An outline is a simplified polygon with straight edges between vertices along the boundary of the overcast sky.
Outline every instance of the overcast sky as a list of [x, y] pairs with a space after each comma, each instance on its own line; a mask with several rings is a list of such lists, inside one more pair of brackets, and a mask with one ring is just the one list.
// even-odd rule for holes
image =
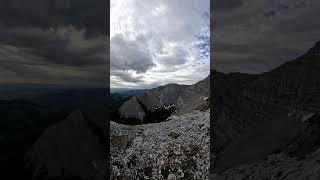
[[203, 79], [209, 75], [210, 67], [209, 47], [210, 29], [210, 0], [111, 0], [110, 43], [111, 88], [151, 88], [170, 83], [191, 84]]
[[320, 21], [318, 20], [320, 16], [320, 0], [235, 0], [219, 1], [215, 0], [213, 5], [214, 9], [214, 20], [213, 45], [214, 51], [212, 56], [214, 59], [211, 65], [213, 69], [225, 72], [236, 72], [259, 73], [268, 71], [278, 66], [286, 61], [291, 60], [304, 53], [313, 46], [315, 42], [320, 40]]
[[68, 86], [106, 86], [106, 70], [108, 39], [106, 35], [107, 10], [106, 0], [23, 0], [0, 0], [0, 85], [7, 84], [48, 84]]
[[[209, 29], [209, 0], [111, 0], [111, 7], [110, 38], [105, 35], [108, 10], [106, 8], [106, 0], [0, 0], [0, 84], [31, 83], [43, 84], [97, 86], [105, 85], [107, 67], [106, 63], [108, 43], [110, 39], [111, 75], [111, 86], [127, 88], [149, 88], [169, 83], [192, 84], [206, 77], [209, 73], [210, 64], [208, 47]], [[241, 72], [258, 73], [270, 70], [277, 66], [302, 54], [320, 39], [320, 24], [318, 20], [320, 5], [320, 0], [229, 0], [227, 1], [213, 1], [214, 34], [213, 41], [214, 50], [212, 68], [225, 72]]]

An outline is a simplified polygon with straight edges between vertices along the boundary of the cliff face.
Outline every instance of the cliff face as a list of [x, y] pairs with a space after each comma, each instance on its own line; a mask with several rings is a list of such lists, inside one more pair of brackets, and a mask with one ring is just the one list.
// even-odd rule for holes
[[[204, 80], [190, 86], [186, 85], [170, 84], [163, 86], [158, 87], [141, 94], [134, 96], [126, 102], [119, 108], [119, 112], [120, 118], [125, 119], [124, 124], [140, 124], [152, 122], [148, 114], [153, 114], [162, 111], [158, 114], [168, 113], [169, 115], [173, 112], [163, 112], [167, 110], [169, 111], [176, 110], [178, 114], [182, 114], [190, 112], [205, 105], [205, 99], [208, 103], [209, 86], [210, 82], [209, 77]], [[165, 118], [162, 120], [161, 121], [165, 120]]]
[[[215, 157], [213, 169], [214, 173], [232, 172], [235, 173], [232, 169], [243, 165], [261, 162], [271, 154], [282, 154], [291, 158], [304, 158], [319, 148], [320, 132], [320, 120], [319, 116], [320, 106], [320, 98], [318, 98], [320, 90], [320, 68], [319, 43], [318, 43], [305, 54], [296, 59], [286, 63], [271, 71], [260, 75], [234, 74], [224, 74], [216, 72], [216, 76], [212, 75], [214, 84], [213, 94], [214, 100], [214, 118], [212, 119], [214, 126], [212, 127], [214, 140], [212, 153]], [[290, 160], [283, 160], [282, 166]], [[241, 171], [236, 171], [240, 175]], [[271, 178], [270, 173], [267, 178]], [[228, 176], [223, 176], [227, 179]]]

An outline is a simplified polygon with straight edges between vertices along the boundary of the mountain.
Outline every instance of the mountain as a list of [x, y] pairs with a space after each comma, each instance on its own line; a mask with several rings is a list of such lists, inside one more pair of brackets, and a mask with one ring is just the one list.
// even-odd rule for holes
[[[210, 108], [209, 110], [210, 76], [194, 85], [189, 85], [169, 84], [152, 89], [140, 94], [136, 94], [128, 99], [120, 93], [111, 93], [112, 109], [119, 109], [118, 112], [117, 116], [111, 113], [110, 132], [110, 157], [111, 179], [173, 179], [177, 178], [184, 179], [208, 179], [209, 171], [209, 138]], [[122, 104], [119, 108], [119, 104]]]
[[193, 85], [189, 85], [169, 84], [152, 89], [142, 94], [135, 95], [123, 104], [119, 109], [119, 114], [120, 118], [124, 124], [141, 124], [148, 123], [165, 121], [173, 112], [180, 115], [197, 109], [201, 109], [202, 106], [208, 106], [209, 96], [209, 83], [210, 85], [209, 76], [207, 78]]
[[129, 99], [129, 97], [125, 96], [121, 95], [123, 94], [115, 93], [111, 93], [110, 96], [110, 102], [109, 104], [111, 113], [112, 112], [117, 112], [117, 111], [121, 106], [121, 105]]
[[210, 77], [207, 78], [193, 85], [187, 85], [170, 84], [152, 89], [142, 94], [134, 96], [124, 103], [119, 109], [122, 120], [121, 124], [112, 120], [110, 126], [111, 179], [157, 179], [161, 180], [168, 179], [208, 179], [209, 174], [210, 150], [210, 125], [209, 90]]
[[26, 166], [33, 171], [33, 177], [37, 179], [83, 179], [102, 180], [106, 179], [108, 167], [106, 163], [108, 161], [106, 147], [108, 144], [107, 139], [107, 132], [105, 128], [107, 127], [107, 108], [102, 106], [89, 106], [72, 112], [66, 119], [48, 128], [34, 144], [26, 156], [27, 163]]
[[[14, 92], [2, 94], [3, 100], [0, 100], [0, 112], [1, 116], [0, 127], [0, 136], [1, 166], [3, 172], [1, 176], [4, 179], [22, 179], [32, 179], [34, 172], [34, 168], [26, 168], [25, 158], [27, 153], [34, 145], [37, 140], [41, 139], [45, 130], [62, 122], [72, 111], [86, 107], [89, 105], [106, 106], [107, 102], [106, 90], [101, 88], [87, 89], [73, 89], [75, 90], [59, 88], [50, 89], [49, 87], [37, 87], [31, 86], [24, 94], [24, 88], [27, 86], [13, 87], [7, 87], [7, 89], [0, 89], [4, 92], [10, 89], [14, 89]], [[52, 139], [48, 140], [48, 142], [53, 142], [53, 136]], [[43, 147], [50, 146], [45, 144]], [[103, 118], [108, 117], [105, 114]], [[11, 96], [5, 96], [9, 94]]]
[[[151, 179], [170, 179], [175, 177], [207, 179], [209, 168], [209, 122], [210, 112], [208, 104], [209, 88], [209, 77], [202, 81], [190, 86], [171, 84], [153, 89], [142, 94], [136, 95], [129, 99], [117, 93], [111, 93], [111, 105], [117, 106], [123, 103], [120, 108], [130, 117], [135, 117], [137, 112], [132, 112], [129, 108], [135, 107], [134, 103], [138, 103], [136, 107], [141, 108], [141, 113], [145, 113], [142, 123], [148, 123], [147, 118], [161, 116], [159, 109], [168, 110], [173, 106], [176, 112], [166, 113], [166, 122], [161, 122], [149, 124], [133, 125], [120, 124], [111, 119], [110, 126], [107, 106], [99, 105], [79, 108], [70, 113], [68, 117], [48, 128], [44, 132], [29, 150], [26, 156], [27, 166], [33, 173], [33, 177], [40, 179], [91, 179], [95, 180], [106, 179], [110, 174], [111, 179]], [[106, 152], [110, 142], [110, 159]], [[109, 160], [111, 172], [108, 172], [108, 164]]]
[[128, 90], [119, 92], [119, 94], [126, 96], [132, 96], [144, 93], [145, 92], [149, 90], [147, 89], [136, 89], [132, 90]]
[[[225, 74], [217, 72], [212, 73], [214, 86], [213, 93], [213, 118], [212, 151], [212, 162], [214, 165], [211, 169], [213, 173], [221, 175], [222, 179], [231, 179], [236, 177], [241, 178], [244, 172], [254, 171], [249, 174], [259, 171], [265, 172], [260, 176], [253, 176], [248, 175], [246, 178], [250, 177], [259, 179], [275, 177], [274, 172], [281, 173], [285, 173], [284, 169], [277, 171], [273, 171], [270, 164], [263, 161], [271, 155], [275, 156], [279, 155], [289, 158], [281, 160], [281, 167], [290, 166], [290, 159], [300, 158], [298, 163], [303, 164], [311, 160], [306, 157], [315, 152], [320, 148], [320, 121], [319, 117], [320, 105], [320, 44], [318, 41], [310, 50], [303, 55], [278, 67], [271, 71], [257, 75], [244, 74], [240, 73]], [[260, 162], [265, 167], [252, 168]], [[291, 175], [282, 179], [292, 179], [292, 177], [304, 177]], [[240, 168], [244, 166], [251, 169]], [[318, 169], [319, 165], [313, 164]]]
[[150, 89], [127, 89], [117, 88], [113, 88], [109, 90], [111, 91], [109, 92], [114, 93], [118, 93], [124, 96], [132, 96], [136, 95], [141, 94], [149, 90]]
[[90, 88], [86, 89], [63, 89], [59, 91], [55, 92], [51, 92], [43, 93], [37, 96], [31, 98], [29, 97], [25, 97], [25, 99], [41, 104], [51, 107], [57, 107], [61, 109], [67, 109], [70, 111], [78, 108], [82, 106], [86, 106], [89, 104], [98, 104], [96, 103], [108, 105], [107, 104], [107, 97], [108, 92], [106, 88]]
[[[66, 112], [61, 111], [61, 110], [41, 105], [36, 103], [21, 99], [16, 99], [12, 100], [0, 100], [0, 112], [1, 116], [0, 127], [0, 134], [1, 168], [3, 172], [1, 176], [2, 178], [7, 179], [4, 177], [17, 178], [22, 178], [28, 179], [28, 172], [24, 168], [24, 157], [26, 152], [34, 142], [41, 134], [43, 130], [52, 125], [66, 116]], [[19, 171], [19, 173], [15, 172]]]

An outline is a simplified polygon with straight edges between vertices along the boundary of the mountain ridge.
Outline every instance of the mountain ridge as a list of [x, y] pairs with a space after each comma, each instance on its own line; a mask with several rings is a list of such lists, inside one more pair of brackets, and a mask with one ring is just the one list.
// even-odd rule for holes
[[[177, 111], [177, 114], [182, 114], [187, 112], [187, 108], [183, 107], [192, 99], [199, 101], [201, 104], [201, 100], [198, 99], [202, 97], [208, 98], [209, 91], [209, 85], [210, 81], [209, 76], [203, 80], [198, 82], [193, 85], [182, 85], [173, 83], [158, 87], [150, 90], [144, 93], [136, 95], [131, 98], [122, 105], [119, 109], [118, 113], [122, 119], [127, 119], [127, 121], [134, 121], [138, 124], [153, 122], [152, 120], [146, 120], [147, 113], [154, 113], [160, 110], [164, 114], [167, 109], [170, 115], [172, 110]], [[131, 123], [124, 120], [124, 123]], [[190, 108], [189, 112], [193, 110]], [[198, 107], [194, 107], [195, 110]], [[165, 120], [165, 118], [161, 121]]]
[[[211, 161], [215, 164], [212, 168], [213, 173], [223, 173], [243, 164], [250, 164], [260, 162], [269, 155], [277, 153], [285, 154], [290, 157], [297, 157], [302, 158], [315, 151], [319, 148], [320, 132], [319, 120], [320, 104], [320, 98], [317, 97], [320, 93], [320, 60], [318, 55], [320, 44], [318, 42], [303, 55], [297, 58], [287, 62], [272, 70], [264, 73], [255, 75], [241, 74], [229, 74], [217, 73], [219, 78], [213, 77], [213, 81], [216, 85], [213, 90], [214, 116], [213, 136], [214, 138], [212, 150], [214, 160]], [[238, 172], [240, 176], [242, 172]]]

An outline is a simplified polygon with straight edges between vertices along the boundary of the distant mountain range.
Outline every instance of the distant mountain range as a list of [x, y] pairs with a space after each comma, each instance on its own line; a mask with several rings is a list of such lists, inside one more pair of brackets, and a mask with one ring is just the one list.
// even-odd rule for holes
[[[319, 171], [300, 171], [298, 167], [292, 167], [290, 163], [290, 158], [299, 158], [301, 162], [296, 162], [302, 164], [310, 162], [310, 158], [305, 158], [320, 149], [320, 50], [320, 42], [317, 42], [310, 50], [303, 55], [278, 67], [272, 71], [257, 75], [238, 73], [223, 74], [215, 71], [211, 72], [213, 79], [213, 110], [212, 126], [211, 149], [212, 157], [217, 157], [212, 160], [212, 173], [221, 174], [214, 177], [217, 179], [236, 179], [240, 178], [253, 179], [268, 179], [272, 177], [279, 179], [305, 179], [308, 177], [320, 178]], [[265, 161], [269, 155], [273, 155], [274, 162]], [[320, 169], [320, 164], [313, 164], [311, 169]], [[278, 163], [281, 164], [281, 168], [277, 167]]]
[[111, 88], [110, 91], [110, 93], [116, 93], [127, 96], [131, 96], [140, 94], [145, 92], [149, 90], [150, 89], [123, 89]]

